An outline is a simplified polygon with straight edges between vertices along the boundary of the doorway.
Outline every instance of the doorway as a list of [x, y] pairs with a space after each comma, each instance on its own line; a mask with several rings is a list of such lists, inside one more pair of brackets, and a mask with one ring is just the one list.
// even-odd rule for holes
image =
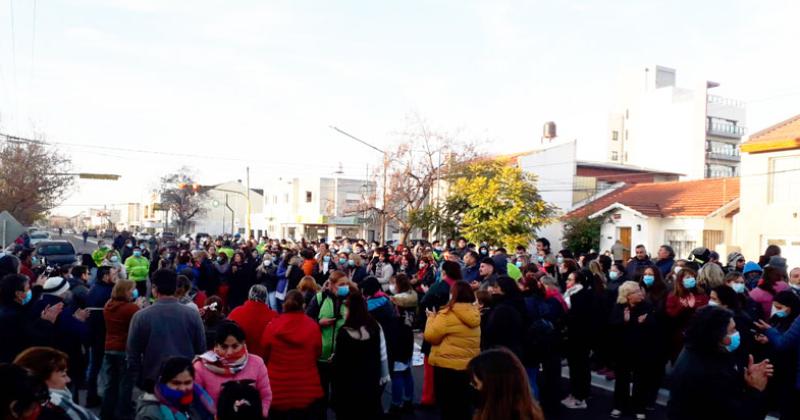
[[624, 248], [623, 251], [623, 261], [628, 261], [631, 257], [631, 227], [618, 227], [618, 236], [620, 241], [621, 241]]

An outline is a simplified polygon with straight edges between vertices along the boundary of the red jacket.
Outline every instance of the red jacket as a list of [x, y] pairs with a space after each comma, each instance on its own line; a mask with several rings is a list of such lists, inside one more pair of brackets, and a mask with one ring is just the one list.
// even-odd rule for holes
[[278, 314], [265, 304], [251, 300], [247, 300], [244, 304], [236, 308], [229, 314], [228, 319], [237, 323], [243, 330], [245, 334], [246, 342], [249, 352], [260, 356], [263, 352], [261, 345], [261, 337], [265, 328]]
[[126, 351], [126, 345], [131, 321], [133, 316], [140, 308], [134, 303], [115, 299], [111, 299], [104, 306], [103, 313], [106, 330], [105, 343], [104, 347], [106, 351]]
[[321, 354], [322, 348], [321, 332], [317, 323], [302, 312], [292, 312], [279, 315], [266, 328], [262, 337], [262, 344], [264, 351], [264, 360], [267, 364], [273, 395], [272, 406], [279, 410], [302, 409], [323, 396], [317, 367], [317, 361]]

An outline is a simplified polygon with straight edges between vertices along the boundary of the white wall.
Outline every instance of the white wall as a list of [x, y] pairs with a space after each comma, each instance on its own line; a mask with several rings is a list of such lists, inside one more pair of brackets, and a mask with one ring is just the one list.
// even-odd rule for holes
[[[543, 200], [558, 207], [557, 218], [573, 208], [573, 194], [572, 190], [575, 182], [577, 166], [576, 155], [576, 140], [563, 140], [543, 145], [532, 153], [518, 158], [518, 165], [523, 171], [537, 175], [537, 186]], [[546, 237], [553, 245], [554, 250], [561, 248], [563, 226], [559, 221], [543, 228], [536, 234], [540, 237]]]
[[[201, 232], [216, 235], [223, 233], [235, 232], [240, 229], [247, 229], [247, 200], [246, 196], [247, 190], [244, 184], [237, 182], [228, 182], [217, 186], [208, 191], [208, 199], [202, 204], [206, 211], [204, 215], [195, 220], [193, 231], [197, 233]], [[257, 222], [255, 215], [263, 211], [263, 196], [251, 191], [250, 195], [251, 203], [251, 219], [254, 229]], [[227, 195], [228, 204], [233, 210], [233, 230], [231, 225], [232, 219], [231, 211], [225, 205]], [[214, 207], [214, 201], [219, 205]]]
[[[623, 227], [631, 227], [631, 255], [633, 255], [633, 248], [639, 244], [644, 244], [649, 251], [651, 239], [650, 236], [652, 230], [650, 226], [653, 218], [643, 217], [623, 209], [618, 209], [611, 212], [604, 223], [601, 227], [600, 252], [608, 251], [616, 240], [620, 238], [618, 234], [618, 228]], [[618, 214], [620, 219], [614, 219], [613, 214]], [[641, 230], [636, 227], [641, 225]]]
[[[743, 153], [741, 171], [740, 213], [737, 220], [738, 226], [736, 230], [736, 245], [740, 246], [747, 260], [755, 260], [762, 254], [770, 240], [781, 240], [785, 243], [781, 248], [790, 266], [800, 266], [800, 197], [780, 203], [770, 203], [769, 187], [770, 158], [781, 157], [795, 157], [800, 161], [800, 149], [768, 153]], [[791, 177], [790, 182], [795, 189], [800, 185], [800, 171], [784, 173]], [[789, 194], [788, 191], [779, 192], [775, 193]]]

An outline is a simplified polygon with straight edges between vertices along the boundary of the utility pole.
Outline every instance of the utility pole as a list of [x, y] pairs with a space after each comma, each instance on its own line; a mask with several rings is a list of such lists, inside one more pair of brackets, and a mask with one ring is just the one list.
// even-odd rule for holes
[[383, 157], [383, 179], [382, 183], [383, 185], [381, 213], [380, 234], [380, 243], [383, 244], [387, 241], [386, 232], [387, 219], [386, 215], [387, 185], [387, 175], [389, 163], [388, 153], [384, 150], [379, 148], [344, 131], [334, 126], [330, 126], [330, 128], [372, 149], [382, 153]]
[[247, 191], [246, 195], [247, 203], [246, 228], [246, 233], [245, 238], [250, 239], [252, 231], [251, 222], [251, 211], [250, 188], [250, 176], [249, 165], [246, 169], [246, 187]]

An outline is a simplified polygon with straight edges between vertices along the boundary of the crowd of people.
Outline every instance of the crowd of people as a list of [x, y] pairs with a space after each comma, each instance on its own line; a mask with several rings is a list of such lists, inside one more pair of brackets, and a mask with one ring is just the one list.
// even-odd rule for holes
[[[0, 254], [0, 404], [3, 419], [324, 419], [332, 410], [339, 419], [376, 419], [430, 408], [444, 419], [542, 419], [561, 410], [582, 410], [590, 406], [592, 371], [615, 381], [611, 418], [629, 415], [644, 420], [655, 405], [661, 388], [669, 388], [668, 416], [672, 419], [755, 419], [772, 412], [790, 420], [800, 418], [796, 397], [800, 396], [800, 267], [789, 270], [778, 246], [771, 245], [755, 262], [734, 251], [723, 261], [715, 251], [700, 247], [682, 260], [665, 244], [651, 257], [641, 244], [629, 260], [617, 244], [605, 253], [554, 251], [545, 237], [509, 251], [502, 247], [468, 243], [466, 239], [387, 245], [362, 240], [298, 241], [233, 237], [204, 238], [167, 246], [138, 241], [124, 232], [71, 267], [50, 267], [24, 246], [14, 253]], [[415, 347], [421, 337], [422, 395], [414, 395]], [[567, 389], [562, 389], [562, 363], [565, 359], [569, 374]], [[391, 403], [383, 405], [384, 392], [391, 393]]]

